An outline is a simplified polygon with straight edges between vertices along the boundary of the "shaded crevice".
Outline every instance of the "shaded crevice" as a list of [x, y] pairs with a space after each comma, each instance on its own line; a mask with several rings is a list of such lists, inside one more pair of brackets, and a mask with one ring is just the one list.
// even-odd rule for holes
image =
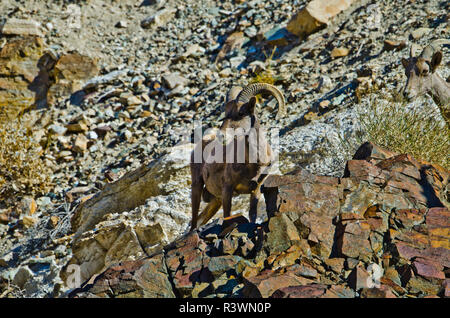
[[444, 207], [443, 203], [441, 201], [436, 195], [434, 189], [427, 179], [427, 170], [431, 168], [430, 166], [422, 166], [420, 169], [420, 173], [421, 179], [419, 182], [423, 190], [423, 194], [426, 198], [427, 200], [426, 205], [428, 208], [439, 207]]
[[167, 275], [167, 278], [171, 286], [172, 291], [176, 298], [182, 298], [181, 294], [180, 293], [175, 286], [174, 277], [173, 278], [170, 269], [167, 264], [166, 254], [166, 250], [164, 248], [162, 252], [163, 254], [163, 264], [164, 264]]

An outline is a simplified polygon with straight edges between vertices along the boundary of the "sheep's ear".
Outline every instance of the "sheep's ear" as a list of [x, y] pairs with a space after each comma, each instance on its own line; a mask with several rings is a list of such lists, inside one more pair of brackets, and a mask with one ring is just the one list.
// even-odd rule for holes
[[234, 100], [230, 101], [225, 104], [225, 117], [226, 117], [232, 113], [235, 108], [235, 104], [236, 104]]
[[434, 53], [430, 63], [431, 65], [431, 70], [433, 74], [437, 68], [440, 64], [442, 60], [442, 52], [440, 51], [438, 51]]
[[404, 58], [402, 58], [401, 61], [402, 64], [405, 69], [407, 68], [408, 64], [408, 60]]
[[250, 100], [239, 109], [239, 115], [242, 116], [250, 115], [254, 115], [255, 107], [256, 103], [256, 99], [255, 97], [251, 97]]
[[252, 115], [254, 115], [256, 103], [256, 97], [251, 97], [250, 101], [248, 103], [248, 113]]

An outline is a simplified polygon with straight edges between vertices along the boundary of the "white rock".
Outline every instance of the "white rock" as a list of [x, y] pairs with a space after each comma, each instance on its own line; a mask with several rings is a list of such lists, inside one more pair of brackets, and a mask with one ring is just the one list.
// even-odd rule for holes
[[158, 27], [163, 25], [167, 23], [173, 17], [177, 10], [178, 9], [171, 8], [167, 8], [159, 11], [152, 16], [149, 17], [141, 21], [141, 27], [143, 28]]
[[0, 32], [6, 35], [12, 35], [33, 36], [37, 36], [42, 37], [43, 35], [40, 23], [30, 19], [25, 19], [9, 18], [5, 23], [2, 28], [0, 25]]

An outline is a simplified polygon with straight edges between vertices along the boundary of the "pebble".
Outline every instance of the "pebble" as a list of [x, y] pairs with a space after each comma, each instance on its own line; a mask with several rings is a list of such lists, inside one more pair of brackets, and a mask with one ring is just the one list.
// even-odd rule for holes
[[162, 81], [163, 83], [167, 88], [172, 90], [173, 89], [178, 86], [185, 86], [188, 82], [188, 80], [180, 75], [179, 73], [167, 73], [162, 76]]
[[335, 47], [331, 52], [331, 56], [332, 58], [343, 57], [347, 56], [349, 53], [349, 49], [344, 47]]
[[48, 131], [53, 134], [59, 135], [61, 136], [65, 134], [67, 130], [67, 128], [56, 124], [53, 124], [48, 127]]
[[413, 30], [411, 33], [411, 35], [414, 40], [418, 40], [424, 36], [425, 35], [431, 32], [434, 29], [428, 28], [420, 28]]
[[37, 209], [37, 205], [36, 202], [33, 197], [27, 196], [26, 196], [21, 200], [20, 205], [20, 209], [22, 214], [26, 215], [31, 216], [35, 213]]
[[89, 131], [87, 134], [87, 138], [91, 140], [97, 140], [98, 138], [98, 134], [94, 131]]
[[79, 134], [76, 138], [74, 144], [73, 149], [75, 152], [82, 153], [86, 151], [87, 149], [88, 140], [85, 135], [81, 134]]
[[26, 215], [22, 218], [21, 222], [25, 228], [29, 228], [35, 226], [35, 225], [38, 221], [37, 219], [31, 216]]
[[118, 22], [117, 22], [115, 26], [117, 28], [126, 28], [127, 26], [127, 22], [122, 20]]

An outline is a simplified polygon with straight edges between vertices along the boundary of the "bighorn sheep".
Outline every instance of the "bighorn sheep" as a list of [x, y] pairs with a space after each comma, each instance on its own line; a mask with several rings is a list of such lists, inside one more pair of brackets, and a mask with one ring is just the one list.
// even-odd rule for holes
[[445, 81], [436, 71], [442, 60], [442, 52], [436, 49], [436, 45], [441, 43], [450, 43], [446, 41], [435, 41], [424, 49], [419, 56], [416, 57], [416, 51], [417, 49], [415, 45], [411, 45], [410, 55], [409, 59], [402, 58], [401, 62], [405, 70], [407, 81], [403, 91], [404, 96], [409, 100], [421, 95], [428, 93], [439, 107], [440, 111], [448, 126], [450, 127], [450, 84]]
[[[223, 206], [223, 217], [230, 217], [232, 196], [240, 194], [250, 194], [250, 221], [255, 222], [258, 202], [261, 195], [261, 186], [267, 175], [266, 168], [270, 167], [273, 157], [273, 153], [266, 139], [258, 118], [255, 113], [256, 95], [262, 93], [269, 93], [275, 97], [279, 106], [277, 116], [283, 115], [285, 111], [285, 101], [282, 93], [275, 86], [265, 83], [249, 84], [244, 90], [240, 87], [232, 87], [227, 95], [225, 105], [225, 117], [220, 129], [220, 135], [226, 137], [225, 144], [219, 135], [206, 136], [196, 146], [191, 155], [191, 171], [192, 183], [191, 190], [192, 214], [191, 231], [199, 225], [203, 225]], [[208, 203], [200, 216], [198, 214], [201, 198]], [[243, 144], [245, 149], [239, 157], [239, 148]], [[233, 139], [229, 139], [231, 129]], [[255, 159], [255, 148], [257, 153], [257, 158]]]

